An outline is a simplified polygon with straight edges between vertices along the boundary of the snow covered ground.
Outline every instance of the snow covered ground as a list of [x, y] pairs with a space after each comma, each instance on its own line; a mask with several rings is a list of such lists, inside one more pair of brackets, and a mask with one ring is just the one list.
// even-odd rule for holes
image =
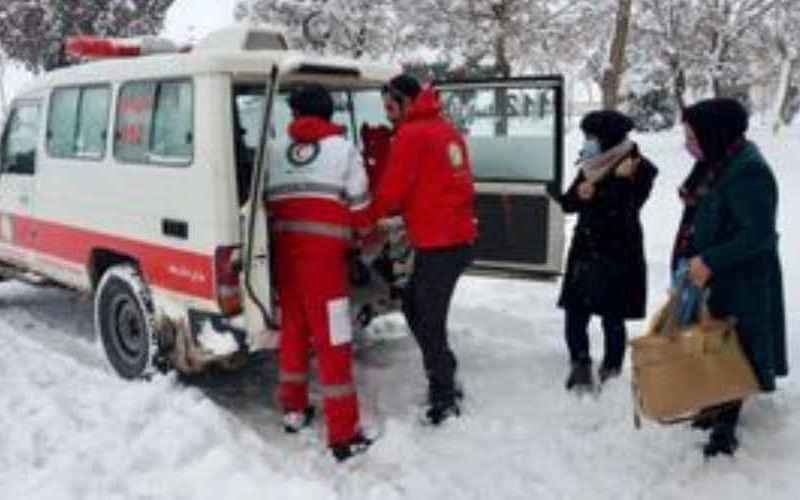
[[[795, 371], [774, 396], [760, 398], [745, 405], [740, 435], [743, 447], [734, 459], [722, 458], [705, 463], [699, 450], [705, 436], [684, 426], [633, 428], [628, 369], [597, 397], [574, 398], [562, 389], [568, 363], [562, 339], [562, 313], [554, 307], [559, 285], [467, 277], [459, 286], [451, 318], [453, 344], [461, 362], [461, 376], [467, 389], [466, 416], [438, 430], [421, 427], [417, 422], [418, 407], [425, 394], [418, 352], [399, 317], [382, 320], [382, 335], [359, 352], [357, 374], [362, 407], [369, 425], [383, 428], [384, 436], [367, 454], [341, 467], [324, 453], [319, 428], [295, 438], [282, 434], [271, 394], [277, 382], [273, 357], [238, 374], [184, 383], [169, 375], [149, 382], [125, 382], [108, 373], [92, 333], [91, 306], [69, 293], [14, 284], [0, 284], [0, 499], [331, 499], [335, 498], [396, 499], [708, 499], [795, 499], [800, 485], [800, 378]], [[652, 198], [644, 211], [651, 284], [650, 309], [656, 308], [666, 290], [669, 250], [679, 211], [675, 189], [689, 165], [680, 131], [639, 138], [642, 149], [662, 169]], [[800, 264], [792, 258], [800, 244], [800, 232], [788, 219], [800, 212], [800, 128], [778, 138], [757, 130], [753, 135], [773, 164], [782, 187], [781, 224], [791, 359], [800, 360], [800, 292]], [[602, 337], [596, 330], [592, 339], [598, 355]], [[567, 143], [573, 153], [580, 138], [572, 134]], [[631, 323], [632, 334], [641, 332], [642, 323]]]

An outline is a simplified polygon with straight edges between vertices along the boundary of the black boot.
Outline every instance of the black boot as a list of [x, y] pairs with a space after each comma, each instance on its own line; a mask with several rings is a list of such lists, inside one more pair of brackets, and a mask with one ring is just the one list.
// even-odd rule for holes
[[359, 454], [365, 453], [369, 447], [373, 444], [373, 441], [359, 432], [348, 442], [331, 446], [331, 451], [334, 457], [338, 462], [342, 462]]
[[739, 444], [733, 428], [729, 426], [717, 426], [712, 431], [709, 438], [709, 442], [703, 447], [703, 453], [706, 458], [710, 458], [722, 454], [733, 456], [738, 448]]
[[427, 410], [424, 417], [425, 423], [435, 426], [439, 425], [446, 420], [452, 418], [459, 417], [461, 413], [460, 407], [456, 400], [452, 400], [448, 402], [437, 402], [432, 404]]
[[709, 442], [704, 446], [703, 453], [706, 458], [714, 457], [720, 453], [731, 456], [736, 452], [739, 443], [735, 435], [735, 431], [738, 424], [739, 417], [742, 406], [742, 400], [722, 404], [716, 408], [717, 412], [709, 439]]
[[591, 362], [573, 362], [572, 365], [571, 371], [566, 382], [566, 389], [579, 392], [592, 390], [594, 386], [594, 382], [591, 367]]
[[621, 373], [621, 367], [617, 366], [607, 366], [604, 364], [602, 364], [598, 371], [598, 376], [600, 384], [603, 384], [612, 378], [618, 377]]

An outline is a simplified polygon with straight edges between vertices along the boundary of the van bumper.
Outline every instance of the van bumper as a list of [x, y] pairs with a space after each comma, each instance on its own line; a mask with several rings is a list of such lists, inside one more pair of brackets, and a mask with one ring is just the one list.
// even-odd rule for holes
[[241, 368], [247, 361], [248, 354], [247, 335], [245, 330], [233, 324], [233, 319], [219, 314], [193, 309], [188, 309], [186, 320], [174, 325], [174, 341], [169, 353], [169, 357], [172, 364], [178, 371], [188, 374], [203, 372], [212, 365], [231, 370]]

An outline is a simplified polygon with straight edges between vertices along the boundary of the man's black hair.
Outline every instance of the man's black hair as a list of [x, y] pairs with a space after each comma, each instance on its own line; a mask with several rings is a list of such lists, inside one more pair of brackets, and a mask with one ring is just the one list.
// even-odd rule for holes
[[420, 93], [422, 88], [418, 80], [412, 76], [407, 74], [402, 74], [393, 78], [383, 87], [382, 91], [385, 95], [389, 95], [394, 99], [399, 102], [405, 97], [414, 100]]
[[333, 115], [334, 109], [334, 105], [332, 97], [329, 91], [322, 86], [317, 84], [308, 84], [292, 91], [289, 100], [289, 106], [299, 117], [306, 116], [315, 116], [329, 121]]

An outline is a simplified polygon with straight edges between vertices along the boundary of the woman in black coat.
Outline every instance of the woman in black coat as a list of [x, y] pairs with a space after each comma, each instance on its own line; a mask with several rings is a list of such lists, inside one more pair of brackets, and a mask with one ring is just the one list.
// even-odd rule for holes
[[643, 245], [643, 235], [639, 214], [651, 191], [657, 170], [651, 162], [639, 153], [637, 145], [626, 137], [634, 125], [631, 119], [616, 111], [604, 110], [586, 114], [580, 125], [585, 137], [580, 160], [580, 171], [568, 190], [559, 201], [565, 213], [577, 213], [578, 217], [567, 260], [567, 267], [558, 304], [565, 310], [565, 334], [571, 360], [571, 370], [566, 385], [567, 389], [587, 390], [594, 386], [587, 328], [592, 315], [601, 316], [605, 339], [605, 355], [598, 372], [601, 383], [620, 373], [625, 354], [627, 336], [625, 320], [644, 318], [646, 305], [646, 264]]
[[[689, 275], [694, 285], [708, 289], [708, 308], [715, 317], [736, 317], [739, 339], [764, 392], [775, 391], [777, 378], [788, 374], [786, 348], [784, 299], [777, 229], [778, 187], [772, 171], [756, 145], [745, 138], [749, 118], [743, 106], [734, 99], [718, 98], [699, 102], [683, 112], [687, 148], [697, 161], [680, 191], [685, 206], [673, 253], [673, 269], [681, 259], [687, 262]], [[712, 429], [708, 444], [703, 448], [706, 456], [734, 453], [738, 445], [735, 433], [742, 401], [734, 401], [710, 411], [712, 417], [695, 423]]]

